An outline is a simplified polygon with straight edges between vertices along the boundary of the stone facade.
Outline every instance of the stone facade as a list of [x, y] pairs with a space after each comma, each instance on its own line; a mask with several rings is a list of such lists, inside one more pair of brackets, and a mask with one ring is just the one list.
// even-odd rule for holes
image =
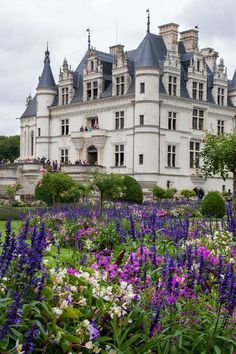
[[[35, 97], [29, 101], [26, 110], [21, 118], [21, 160], [44, 158], [60, 161], [65, 165], [69, 161], [73, 163], [77, 160], [86, 160], [91, 164], [103, 166], [104, 171], [131, 175], [135, 177], [145, 189], [157, 184], [163, 187], [188, 188], [199, 186], [207, 190], [224, 190], [232, 189], [232, 180], [223, 181], [218, 178], [203, 179], [199, 174], [199, 168], [197, 158], [202, 145], [202, 138], [205, 130], [216, 133], [231, 132], [235, 129], [236, 105], [236, 72], [232, 80], [228, 80], [223, 58], [217, 63], [218, 53], [211, 48], [199, 49], [198, 30], [193, 29], [179, 33], [177, 24], [170, 23], [159, 27], [160, 31], [159, 35], [151, 34], [149, 30], [137, 49], [125, 52], [123, 44], [110, 47], [110, 53], [100, 52], [90, 47], [76, 70], [72, 71], [65, 59], [59, 75], [58, 85], [55, 84], [51, 70], [48, 48], [45, 54], [44, 68], [38, 84]], [[74, 166], [73, 177], [80, 173]]]

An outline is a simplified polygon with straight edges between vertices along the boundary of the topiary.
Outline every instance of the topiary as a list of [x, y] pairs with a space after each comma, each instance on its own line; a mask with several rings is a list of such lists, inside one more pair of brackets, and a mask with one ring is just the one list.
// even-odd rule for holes
[[206, 216], [211, 216], [219, 218], [221, 218], [225, 215], [226, 211], [225, 204], [223, 198], [220, 193], [216, 191], [211, 191], [213, 192], [208, 192], [207, 194], [204, 198], [202, 202], [201, 213]]
[[123, 182], [125, 189], [124, 195], [120, 198], [122, 200], [128, 202], [132, 202], [140, 204], [143, 202], [143, 193], [142, 189], [140, 185], [133, 177], [129, 176], [124, 176]]

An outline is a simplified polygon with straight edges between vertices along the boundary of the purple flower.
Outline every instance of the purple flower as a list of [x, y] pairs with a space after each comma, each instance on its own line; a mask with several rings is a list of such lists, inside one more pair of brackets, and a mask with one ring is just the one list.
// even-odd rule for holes
[[100, 332], [97, 327], [96, 320], [94, 319], [93, 318], [91, 323], [90, 330], [90, 338], [88, 339], [92, 340], [95, 340], [100, 336]]

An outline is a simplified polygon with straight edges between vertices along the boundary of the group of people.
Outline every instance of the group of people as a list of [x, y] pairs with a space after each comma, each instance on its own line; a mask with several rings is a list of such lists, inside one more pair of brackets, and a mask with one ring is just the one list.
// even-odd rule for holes
[[8, 159], [4, 159], [0, 160], [0, 165], [10, 164], [12, 162]]
[[98, 124], [96, 124], [91, 127], [85, 127], [81, 126], [80, 128], [80, 132], [85, 132], [83, 131], [87, 132], [90, 132], [94, 129], [99, 129], [99, 128]]

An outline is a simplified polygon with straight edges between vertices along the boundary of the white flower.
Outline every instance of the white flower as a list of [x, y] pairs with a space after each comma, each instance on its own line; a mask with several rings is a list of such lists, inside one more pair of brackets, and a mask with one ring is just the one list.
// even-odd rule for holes
[[93, 349], [93, 345], [92, 341], [87, 342], [84, 346], [85, 348], [89, 349]]
[[87, 299], [85, 298], [83, 298], [79, 300], [78, 304], [81, 306], [86, 306], [87, 304]]
[[19, 338], [16, 342], [16, 347], [15, 348], [17, 353], [20, 354], [24, 354], [25, 352], [26, 351], [22, 351], [23, 345], [19, 343]]
[[63, 300], [63, 301], [60, 306], [60, 309], [67, 308], [68, 307], [68, 303], [70, 303], [66, 300]]
[[52, 309], [55, 314], [56, 314], [56, 315], [58, 319], [61, 315], [63, 311], [59, 308], [57, 307], [53, 307]]

